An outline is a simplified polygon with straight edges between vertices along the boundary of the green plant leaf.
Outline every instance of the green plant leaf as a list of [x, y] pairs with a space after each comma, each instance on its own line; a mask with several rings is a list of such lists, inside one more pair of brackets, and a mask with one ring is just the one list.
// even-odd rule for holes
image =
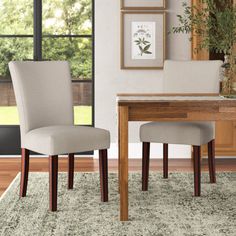
[[204, 48], [208, 50], [222, 53], [227, 54], [231, 54], [233, 50], [233, 47], [236, 43], [236, 4], [232, 4], [231, 1], [202, 0], [199, 2], [203, 3], [203, 7], [201, 9], [197, 6], [193, 5], [190, 7], [186, 1], [182, 4], [184, 10], [182, 15], [177, 15], [177, 17], [180, 25], [172, 27], [171, 33], [189, 33], [193, 32], [193, 35], [197, 35], [200, 36], [201, 40], [198, 45], [198, 49], [200, 50]]
[[147, 45], [146, 45], [143, 50], [146, 51], [150, 48], [151, 44]]
[[143, 54], [144, 49], [140, 46], [139, 47], [140, 50]]
[[151, 54], [153, 53], [149, 51], [145, 51], [143, 53], [147, 54]]

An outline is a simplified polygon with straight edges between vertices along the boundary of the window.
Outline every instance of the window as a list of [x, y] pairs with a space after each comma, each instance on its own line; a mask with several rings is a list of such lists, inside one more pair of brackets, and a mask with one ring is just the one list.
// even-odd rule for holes
[[10, 125], [19, 124], [16, 106], [9, 71], [7, 66], [9, 61], [14, 60], [68, 60], [71, 66], [74, 106], [75, 124], [93, 125], [93, 118], [94, 110], [93, 106], [94, 70], [94, 63], [93, 10], [93, 0], [10, 0], [0, 0], [0, 96], [0, 125]]

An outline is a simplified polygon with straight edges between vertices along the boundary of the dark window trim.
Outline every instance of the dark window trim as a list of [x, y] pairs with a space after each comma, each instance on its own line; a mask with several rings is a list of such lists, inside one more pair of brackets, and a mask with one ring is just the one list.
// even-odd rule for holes
[[33, 57], [35, 61], [41, 61], [42, 59], [42, 0], [34, 0], [33, 6], [34, 10], [33, 17], [34, 19], [33, 24], [34, 36], [33, 34], [34, 42], [34, 53]]
[[92, 125], [94, 128], [95, 124], [95, 0], [91, 0], [92, 8], [92, 82], [93, 80], [92, 87]]
[[0, 38], [33, 38], [33, 35], [21, 35], [15, 34], [17, 35], [1, 35], [0, 33]]
[[[39, 22], [38, 24], [41, 28], [41, 33], [39, 29], [38, 29], [37, 33], [37, 37], [40, 37], [42, 43], [42, 38], [91, 38], [92, 40], [92, 78], [87, 80], [72, 80], [73, 83], [92, 83], [92, 125], [90, 126], [94, 126], [95, 122], [95, 106], [94, 108], [95, 102], [94, 103], [95, 93], [95, 41], [95, 0], [91, 0], [92, 8], [92, 34], [90, 35], [79, 35], [81, 34], [75, 35], [43, 35], [42, 32], [42, 25], [41, 27]], [[35, 20], [41, 17], [42, 20], [42, 0], [34, 0], [34, 20]], [[12, 154], [20, 154], [19, 145], [17, 145], [17, 147], [8, 146], [10, 139], [15, 139], [12, 141], [17, 141], [15, 134], [14, 137], [10, 137], [9, 142], [7, 139], [5, 149], [7, 150], [7, 154], [11, 153]], [[34, 35], [26, 35], [22, 34], [8, 35], [1, 35], [0, 33], [0, 38], [33, 38], [36, 36]], [[14, 129], [14, 134], [20, 133], [19, 132], [19, 125], [1, 125], [0, 123], [0, 130], [1, 128], [2, 127], [8, 129]], [[34, 59], [41, 59], [42, 61], [42, 58], [38, 57], [41, 55], [35, 55], [39, 51], [35, 50], [34, 51]], [[11, 83], [11, 80], [0, 80], [0, 83]], [[85, 154], [91, 154], [94, 152], [89, 152]], [[40, 42], [37, 43], [38, 47], [40, 46]], [[36, 33], [36, 29], [34, 29], [34, 34]], [[34, 24], [36, 25], [35, 21]], [[34, 42], [35, 44], [36, 45], [36, 42]]]
[[[92, 126], [94, 126], [94, 118], [95, 114], [94, 109], [94, 104], [95, 104], [94, 100], [95, 94], [94, 96], [95, 91], [94, 87], [95, 75], [95, 61], [94, 63], [95, 51], [94, 49], [95, 45], [95, 21], [94, 10], [95, 4], [94, 0], [90, 0], [92, 1], [92, 30], [91, 35], [85, 34], [86, 35], [81, 34], [71, 35], [53, 35], [49, 34], [45, 35], [42, 32], [42, 0], [34, 0], [34, 35], [20, 34], [11, 35], [11, 34], [8, 35], [0, 34], [0, 38], [34, 38], [34, 60], [37, 61], [41, 61], [43, 60], [42, 55], [42, 39], [45, 38], [91, 38], [92, 40], [92, 78], [90, 79], [76, 80], [72, 79], [72, 83], [92, 83]], [[7, 79], [5, 80], [0, 80], [0, 84], [3, 83], [11, 83], [11, 80]]]
[[[92, 38], [92, 34], [90, 35], [82, 35], [78, 34], [74, 35], [43, 35], [42, 33], [42, 38]], [[0, 38], [32, 38], [35, 36], [31, 35], [25, 35], [21, 34], [11, 35], [1, 35], [0, 33]]]
[[[75, 80], [77, 79], [72, 79], [72, 83], [93, 83], [93, 80], [91, 79], [85, 79], [81, 80], [83, 79], [79, 80], [81, 79]], [[0, 79], [0, 84], [3, 83], [11, 83], [13, 82], [9, 79], [2, 79], [1, 81]]]

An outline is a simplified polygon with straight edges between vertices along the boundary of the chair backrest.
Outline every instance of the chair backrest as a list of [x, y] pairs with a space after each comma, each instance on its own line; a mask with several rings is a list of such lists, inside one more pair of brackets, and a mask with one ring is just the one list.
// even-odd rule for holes
[[219, 84], [220, 76], [222, 61], [217, 60], [209, 61], [178, 61], [166, 60], [164, 66], [164, 92], [167, 93], [219, 93]]
[[72, 89], [70, 71], [68, 62], [58, 61], [52, 61], [36, 62], [28, 61], [26, 62], [10, 62], [9, 67], [12, 79], [18, 110], [20, 120], [21, 138], [21, 145], [24, 145], [24, 135], [31, 130], [42, 127], [57, 125], [73, 125], [73, 110]]

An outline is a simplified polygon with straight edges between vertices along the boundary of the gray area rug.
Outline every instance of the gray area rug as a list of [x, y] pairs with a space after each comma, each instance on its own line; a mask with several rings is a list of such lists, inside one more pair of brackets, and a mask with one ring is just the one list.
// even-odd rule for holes
[[99, 181], [99, 177], [98, 173], [76, 173], [74, 190], [67, 191], [67, 176], [64, 172], [59, 174], [58, 208], [58, 212], [54, 213], [48, 211], [48, 173], [30, 173], [28, 188], [28, 194], [26, 198], [19, 199], [18, 195], [19, 191], [19, 174], [0, 202], [0, 235], [25, 235], [120, 235], [132, 235], [185, 236], [210, 235], [215, 236], [219, 235], [226, 236], [236, 236], [236, 173], [221, 173], [217, 175], [217, 184], [208, 184], [208, 174], [203, 174], [202, 179], [202, 197], [197, 198], [192, 197], [193, 191], [193, 175], [189, 173], [175, 173], [170, 175], [168, 180], [164, 180], [161, 173], [156, 173], [150, 172], [149, 192], [141, 192], [141, 175], [137, 173], [130, 174], [129, 178], [130, 206], [130, 222], [119, 222], [119, 195], [117, 191], [117, 174], [109, 174], [109, 203], [100, 203]]

